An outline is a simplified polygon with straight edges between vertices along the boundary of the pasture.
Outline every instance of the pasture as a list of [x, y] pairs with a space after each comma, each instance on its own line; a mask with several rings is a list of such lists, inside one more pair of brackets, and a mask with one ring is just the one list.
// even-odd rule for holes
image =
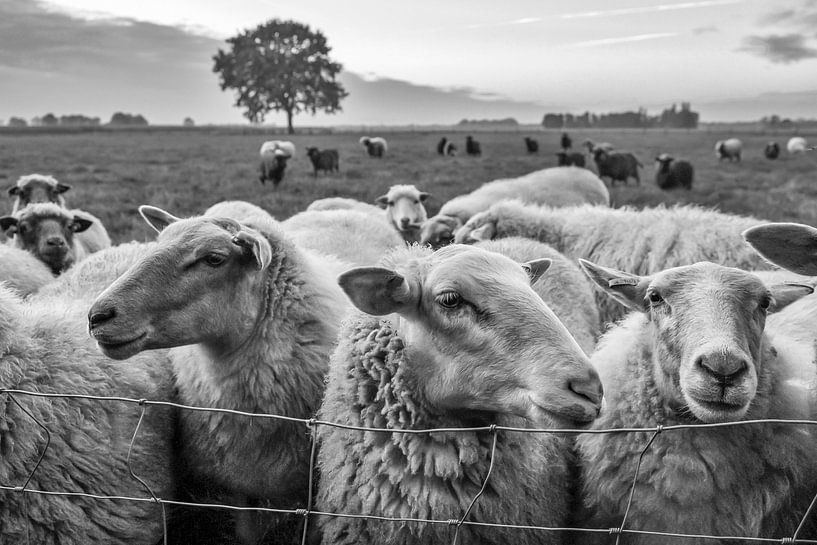
[[[136, 208], [143, 203], [158, 206], [180, 216], [196, 215], [212, 204], [225, 199], [244, 199], [268, 209], [277, 219], [286, 219], [319, 197], [344, 196], [371, 202], [393, 184], [411, 183], [433, 195], [426, 204], [431, 216], [449, 198], [469, 191], [490, 180], [516, 176], [556, 164], [560, 131], [472, 132], [482, 146], [482, 157], [469, 157], [464, 154], [465, 132], [445, 131], [366, 132], [372, 136], [382, 135], [389, 141], [389, 151], [383, 159], [369, 158], [358, 142], [361, 132], [304, 131], [291, 137], [257, 129], [199, 127], [190, 129], [158, 128], [57, 133], [37, 130], [0, 133], [0, 186], [9, 187], [20, 175], [34, 173], [50, 174], [74, 187], [67, 195], [68, 205], [84, 208], [101, 218], [115, 243], [153, 238], [153, 233], [140, 219]], [[766, 160], [762, 153], [765, 142], [776, 139], [784, 149], [790, 134], [720, 132], [703, 129], [694, 131], [635, 130], [571, 131], [575, 151], [585, 138], [613, 143], [618, 149], [633, 151], [645, 166], [641, 171], [642, 184], [611, 187], [612, 205], [653, 206], [661, 204], [694, 203], [733, 213], [750, 214], [770, 220], [802, 222], [817, 226], [817, 152], [790, 158], [785, 151], [777, 161]], [[290, 139], [296, 144], [297, 154], [289, 163], [284, 180], [277, 189], [258, 183], [258, 147], [267, 139]], [[691, 161], [695, 168], [695, 180], [692, 191], [661, 192], [654, 184], [654, 157], [663, 151]], [[305, 150], [309, 145], [340, 150], [340, 174], [314, 176]], [[715, 141], [735, 135], [744, 141], [744, 154], [742, 163], [717, 162], [713, 149]], [[444, 134], [457, 144], [459, 152], [455, 158], [436, 155], [436, 143]], [[540, 153], [527, 155], [523, 142], [524, 135], [539, 139]], [[9, 212], [11, 201], [7, 199], [0, 210]], [[812, 144], [817, 135], [805, 135]]]

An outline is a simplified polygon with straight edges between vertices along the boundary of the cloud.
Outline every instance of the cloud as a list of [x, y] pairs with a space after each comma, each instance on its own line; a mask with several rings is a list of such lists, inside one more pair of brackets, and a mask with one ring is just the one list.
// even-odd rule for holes
[[582, 48], [603, 46], [637, 42], [671, 37], [679, 35], [674, 32], [665, 32], [663, 33], [653, 33], [611, 38], [602, 39], [579, 42], [572, 43], [561, 46], [564, 48]]
[[709, 25], [711, 26], [698, 27], [691, 30], [694, 35], [700, 35], [708, 33], [715, 33], [720, 31], [716, 26]]
[[743, 46], [739, 49], [767, 59], [773, 63], [786, 64], [797, 62], [812, 58], [817, 58], [817, 48], [809, 46], [804, 35], [794, 33], [783, 35], [749, 36], [744, 39]]
[[698, 1], [637, 7], [589, 11], [563, 14], [559, 17], [566, 19], [619, 16], [635, 14], [651, 13], [666, 11], [711, 7], [741, 3], [744, 0], [702, 0]]
[[775, 11], [771, 11], [761, 17], [759, 24], [764, 27], [771, 25], [777, 25], [782, 27], [808, 31], [817, 26], [817, 2], [811, 1], [806, 1], [795, 7], [790, 7], [780, 8]]

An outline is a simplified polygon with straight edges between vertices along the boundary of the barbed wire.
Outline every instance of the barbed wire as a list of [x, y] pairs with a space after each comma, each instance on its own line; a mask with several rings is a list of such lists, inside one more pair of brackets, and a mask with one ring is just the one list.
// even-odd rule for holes
[[[677, 533], [625, 528], [634, 498], [642, 460], [659, 434], [681, 430], [706, 429], [772, 424], [817, 426], [817, 420], [799, 419], [758, 419], [733, 422], [662, 425], [651, 427], [635, 427], [592, 429], [568, 428], [524, 428], [499, 425], [413, 429], [367, 427], [309, 418], [300, 418], [282, 415], [246, 412], [230, 409], [194, 406], [173, 402], [114, 396], [62, 393], [47, 393], [25, 390], [0, 388], [0, 394], [4, 394], [45, 433], [46, 443], [22, 485], [0, 484], [0, 490], [23, 494], [23, 501], [29, 494], [90, 499], [101, 501], [126, 501], [158, 504], [162, 510], [163, 543], [168, 545], [168, 527], [167, 506], [214, 509], [236, 512], [253, 512], [301, 516], [304, 520], [300, 544], [307, 544], [310, 517], [332, 517], [373, 520], [388, 523], [414, 523], [453, 526], [455, 531], [450, 545], [457, 545], [462, 526], [550, 532], [567, 532], [615, 535], [617, 545], [623, 534], [727, 542], [731, 541], [788, 544], [799, 543], [817, 545], [817, 539], [799, 539], [799, 535], [817, 505], [816, 493], [792, 536], [774, 538]], [[311, 442], [307, 507], [288, 509], [257, 506], [243, 506], [219, 503], [191, 502], [157, 496], [144, 479], [137, 475], [131, 463], [131, 458], [146, 411], [149, 406], [176, 408], [182, 410], [214, 412], [246, 417], [279, 420], [304, 424], [310, 432]], [[492, 436], [488, 469], [479, 490], [460, 517], [452, 519], [440, 519], [401, 517], [355, 513], [321, 511], [313, 509], [314, 486], [313, 477], [315, 468], [317, 447], [317, 430], [319, 426], [380, 433], [424, 434], [463, 432], [489, 432]], [[619, 527], [601, 528], [554, 527], [466, 520], [486, 489], [493, 471], [498, 435], [500, 431], [516, 433], [591, 434], [647, 433], [652, 434], [641, 450], [636, 465], [624, 514]], [[145, 489], [147, 496], [105, 495], [74, 491], [37, 489], [29, 486], [51, 445], [51, 431], [15, 398], [19, 396], [84, 400], [100, 402], [117, 402], [136, 405], [141, 410], [130, 441], [126, 461], [129, 475]], [[26, 541], [31, 544], [29, 528], [26, 523]], [[27, 516], [27, 503], [23, 505]]]

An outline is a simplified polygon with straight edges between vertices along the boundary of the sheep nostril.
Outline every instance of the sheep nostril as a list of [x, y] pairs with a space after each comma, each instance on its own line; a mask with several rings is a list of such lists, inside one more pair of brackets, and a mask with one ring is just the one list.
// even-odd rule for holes
[[61, 238], [56, 237], [54, 238], [49, 238], [45, 243], [49, 246], [61, 246], [65, 245], [65, 241]]
[[568, 384], [568, 388], [577, 395], [585, 398], [597, 407], [597, 410], [600, 410], [604, 395], [602, 383], [595, 374], [586, 379], [573, 380]]
[[89, 313], [89, 326], [92, 328], [97, 327], [116, 316], [115, 308], [112, 308], [94, 312]]

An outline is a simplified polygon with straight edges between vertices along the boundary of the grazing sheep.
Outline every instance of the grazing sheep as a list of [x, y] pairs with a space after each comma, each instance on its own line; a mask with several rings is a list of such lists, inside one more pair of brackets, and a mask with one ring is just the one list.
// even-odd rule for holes
[[[592, 429], [708, 424], [758, 419], [812, 419], [813, 402], [809, 384], [814, 384], [813, 347], [764, 332], [767, 312], [775, 295], [749, 272], [705, 262], [666, 270], [645, 278], [582, 261], [582, 266], [595, 284], [635, 312], [605, 335], [591, 358], [605, 385], [607, 403]], [[579, 434], [577, 441], [582, 477], [583, 512], [577, 518], [588, 528], [621, 527], [638, 462], [641, 466], [625, 525], [626, 529], [704, 535], [779, 538], [793, 535], [817, 487], [817, 467], [814, 463], [815, 431], [807, 426], [768, 424], [702, 429], [667, 430], [655, 436], [649, 448], [644, 451], [649, 434]], [[627, 544], [681, 543], [673, 538], [625, 534]], [[588, 542], [614, 543], [614, 535], [584, 534]], [[815, 537], [806, 531], [800, 537]]]
[[607, 142], [603, 142], [597, 143], [589, 139], [585, 139], [582, 144], [590, 155], [592, 156], [596, 149], [602, 149], [608, 152], [612, 152], [615, 148], [612, 144]]
[[447, 137], [442, 137], [437, 146], [437, 151], [439, 155], [448, 156], [452, 156], [456, 155], [456, 145], [452, 142], [448, 141]]
[[0, 284], [11, 289], [22, 297], [32, 294], [53, 281], [54, 277], [50, 268], [30, 252], [4, 244], [0, 244]]
[[[128, 453], [143, 409], [133, 403], [4, 394], [0, 416], [0, 480], [5, 486], [25, 486], [29, 489], [102, 495], [151, 498], [150, 492], [129, 474]], [[10, 291], [0, 286], [0, 387], [45, 393], [121, 397], [167, 401], [174, 401], [172, 375], [165, 355], [156, 353], [137, 357], [126, 366], [100, 355], [86, 333], [84, 317], [88, 305], [57, 297], [37, 302], [20, 300]], [[163, 534], [162, 507], [152, 502], [114, 501], [0, 490], [0, 524], [3, 543], [31, 543], [50, 545], [96, 543], [128, 545], [153, 545], [160, 542]], [[172, 472], [175, 411], [166, 407], [147, 407], [129, 460], [135, 474], [145, 481], [157, 498], [176, 499], [176, 487]], [[37, 422], [49, 429], [50, 445], [45, 432]]]
[[574, 152], [570, 153], [563, 151], [561, 151], [556, 153], [558, 163], [558, 166], [569, 166], [586, 167], [585, 158], [583, 154], [579, 152]]
[[805, 138], [797, 136], [789, 139], [787, 143], [787, 150], [790, 155], [794, 155], [798, 154], [805, 153], [807, 146], [807, 142]]
[[387, 141], [381, 137], [369, 137], [365, 136], [360, 138], [360, 142], [366, 149], [369, 156], [374, 157], [381, 158], [388, 149]]
[[[650, 274], [666, 268], [707, 260], [748, 270], [771, 268], [744, 243], [740, 233], [749, 227], [765, 222], [755, 218], [731, 215], [692, 206], [661, 207], [638, 210], [627, 208], [614, 209], [600, 206], [582, 206], [563, 208], [532, 206], [519, 201], [504, 201], [496, 204], [484, 212], [475, 215], [456, 233], [455, 242], [461, 243], [513, 236], [532, 238], [553, 246], [556, 250], [573, 259], [582, 258], [605, 263], [643, 275]], [[612, 322], [623, 316], [623, 309], [603, 293], [597, 291], [596, 300], [603, 322]]]
[[735, 161], [740, 163], [742, 150], [742, 142], [736, 138], [731, 138], [724, 141], [717, 141], [715, 147], [716, 156], [720, 161], [727, 159], [731, 162]]
[[470, 156], [481, 156], [481, 146], [479, 142], [474, 139], [470, 134], [466, 138], [466, 154]]
[[[333, 279], [334, 265], [312, 253], [298, 248], [274, 221], [260, 222], [258, 231], [231, 219], [202, 216], [181, 220], [157, 208], [142, 206], [139, 211], [150, 225], [160, 231], [156, 245], [97, 298], [89, 312], [89, 330], [103, 352], [113, 359], [127, 359], [144, 350], [172, 347], [169, 353], [183, 404], [309, 418], [318, 408], [324, 387], [323, 380], [342, 316], [349, 303]], [[228, 503], [290, 509], [306, 504], [310, 443], [302, 424], [270, 419], [257, 419], [203, 411], [181, 412], [181, 456], [191, 479], [221, 490], [218, 494], [227, 496]], [[260, 537], [258, 523], [247, 511], [238, 514], [236, 533], [243, 543], [255, 543]]]
[[617, 181], [622, 181], [626, 186], [628, 178], [633, 177], [636, 181], [636, 185], [640, 185], [640, 180], [638, 167], [644, 167], [637, 158], [631, 153], [627, 152], [609, 152], [602, 148], [596, 147], [593, 152], [593, 158], [596, 164], [598, 171], [598, 176], [601, 178], [610, 177], [611, 187]]
[[294, 215], [281, 223], [281, 227], [299, 247], [307, 248], [328, 256], [333, 256], [352, 265], [375, 265], [385, 253], [396, 247], [404, 245], [403, 239], [390, 224], [382, 210], [378, 210], [378, 216], [355, 210], [347, 209], [343, 210], [305, 211]]
[[320, 150], [316, 147], [309, 147], [307, 150], [307, 154], [313, 165], [314, 171], [313, 176], [317, 177], [318, 172], [322, 170], [327, 173], [335, 172], [339, 172], [339, 155], [337, 149], [330, 149]]
[[524, 139], [525, 146], [528, 153], [538, 153], [539, 149], [539, 143], [536, 139], [525, 136]]
[[500, 200], [515, 198], [534, 204], [548, 204], [554, 206], [567, 206], [586, 203], [609, 205], [609, 193], [603, 182], [589, 170], [575, 167], [555, 167], [536, 171], [518, 178], [498, 180], [486, 183], [468, 194], [456, 197], [445, 203], [440, 209], [438, 214], [425, 222], [421, 228], [421, 244], [430, 244], [434, 249], [448, 243], [452, 240], [457, 229], [473, 215], [488, 208]]
[[655, 177], [657, 186], [664, 191], [681, 187], [690, 191], [694, 178], [694, 170], [692, 164], [685, 160], [676, 160], [671, 156], [664, 152], [656, 157], [657, 164]]
[[386, 209], [386, 216], [388, 220], [407, 243], [420, 242], [420, 227], [428, 218], [423, 202], [429, 197], [428, 193], [419, 191], [414, 185], [392, 185], [387, 194], [377, 198], [376, 203]]
[[[602, 399], [602, 387], [587, 358], [560, 321], [530, 287], [549, 262], [541, 259], [522, 265], [497, 253], [456, 245], [435, 251], [415, 246], [396, 251], [384, 261], [384, 266], [352, 269], [341, 275], [338, 282], [361, 312], [345, 322], [338, 346], [331, 358], [327, 392], [318, 415], [319, 419], [385, 430], [381, 432], [318, 427], [320, 477], [316, 505], [319, 511], [455, 520], [463, 515], [485, 480], [491, 460], [492, 433], [471, 431], [405, 435], [398, 430], [499, 425], [527, 427], [584, 424], [595, 418]], [[467, 520], [562, 527], [566, 521], [572, 494], [569, 439], [555, 434], [497, 433], [495, 459], [486, 492], [474, 506]], [[317, 521], [325, 544], [450, 543], [454, 529], [447, 525], [384, 522], [359, 518], [321, 517]], [[460, 543], [562, 543], [562, 534], [464, 525], [459, 528]]]
[[284, 141], [274, 140], [272, 141], [265, 141], [262, 145], [259, 152], [260, 158], [259, 173], [259, 180], [263, 185], [267, 179], [272, 181], [275, 188], [283, 179], [288, 160], [294, 156], [296, 151], [295, 146], [291, 141]]
[[31, 174], [19, 178], [14, 186], [10, 188], [8, 192], [10, 196], [14, 198], [12, 211], [12, 215], [16, 214], [20, 209], [32, 203], [49, 202], [65, 207], [64, 193], [71, 189], [71, 186], [57, 181], [54, 177], [40, 174]]
[[265, 221], [274, 219], [272, 215], [262, 208], [246, 201], [235, 200], [229, 201], [221, 201], [211, 206], [202, 215], [216, 217], [226, 217], [243, 223], [247, 221], [256, 220], [260, 220]]
[[772, 141], [767, 143], [764, 149], [764, 156], [768, 159], [773, 160], [778, 158], [780, 153], [780, 145], [776, 142]]
[[560, 146], [563, 151], [566, 151], [572, 148], [572, 140], [568, 134], [569, 133], [562, 133], [560, 140]]
[[307, 206], [306, 211], [344, 210], [348, 209], [381, 216], [383, 215], [383, 210], [377, 206], [354, 199], [341, 197], [327, 197], [329, 198], [317, 199]]

